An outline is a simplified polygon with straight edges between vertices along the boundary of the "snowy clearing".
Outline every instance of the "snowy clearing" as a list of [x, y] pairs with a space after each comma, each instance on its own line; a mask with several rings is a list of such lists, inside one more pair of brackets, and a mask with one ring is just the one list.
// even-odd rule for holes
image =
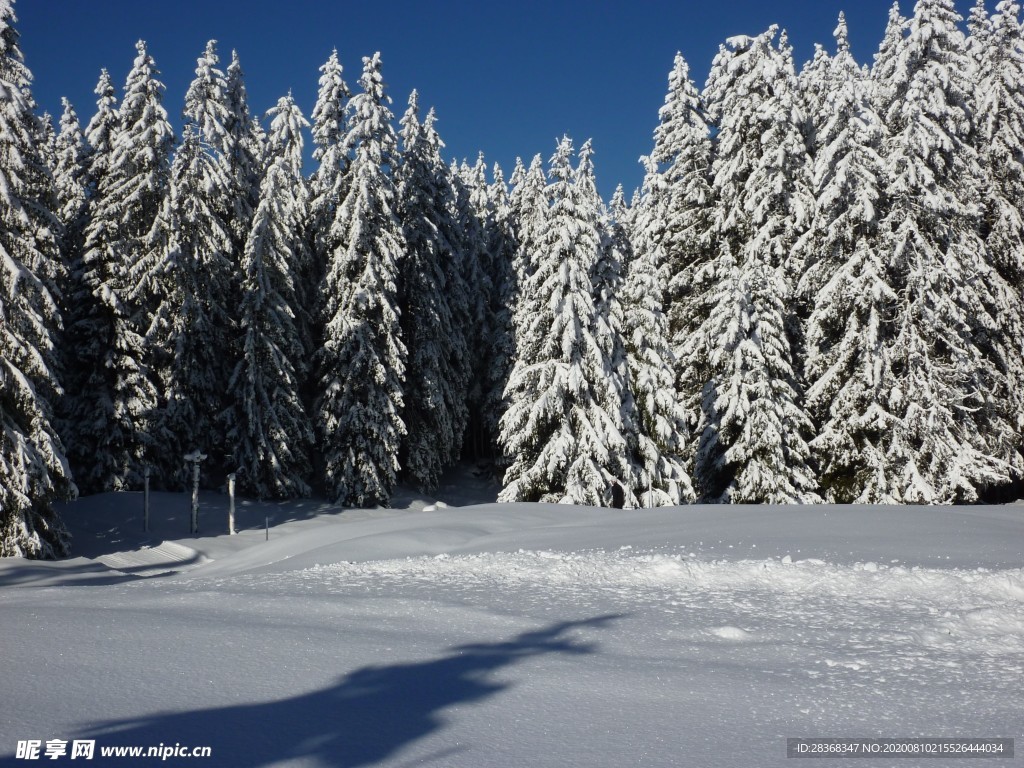
[[[206, 537], [186, 537], [187, 499], [171, 493], [154, 497], [152, 538], [141, 535], [139, 494], [113, 494], [83, 499], [64, 510], [84, 557], [56, 563], [0, 561], [3, 648], [0, 720], [0, 765], [27, 765], [13, 756], [19, 739], [94, 739], [99, 746], [210, 745], [213, 765], [362, 766], [761, 766], [786, 764], [786, 737], [1012, 737], [1024, 745], [1024, 506], [951, 508], [709, 507], [621, 511], [525, 504], [457, 506], [488, 494], [484, 487], [451, 489], [443, 503], [403, 496], [404, 509], [327, 513], [324, 504], [239, 505], [240, 535], [225, 536], [226, 499], [212, 494], [202, 500]], [[1010, 765], [1014, 760], [939, 760], [925, 765]]]

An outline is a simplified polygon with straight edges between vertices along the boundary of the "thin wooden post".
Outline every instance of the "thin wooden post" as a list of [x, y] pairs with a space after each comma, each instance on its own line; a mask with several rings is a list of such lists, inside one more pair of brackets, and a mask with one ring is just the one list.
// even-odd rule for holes
[[228, 482], [229, 505], [228, 516], [228, 529], [229, 535], [235, 535], [235, 487], [236, 473], [230, 473], [227, 478]]
[[269, 541], [269, 517], [266, 517], [265, 520], [266, 541]]
[[145, 466], [144, 471], [144, 532], [148, 533], [150, 529], [149, 525], [150, 509], [150, 479], [151, 469]]
[[199, 503], [198, 498], [200, 478], [200, 463], [207, 457], [197, 449], [184, 457], [187, 462], [191, 462], [193, 467], [192, 502], [190, 532], [194, 535], [198, 535], [198, 521]]

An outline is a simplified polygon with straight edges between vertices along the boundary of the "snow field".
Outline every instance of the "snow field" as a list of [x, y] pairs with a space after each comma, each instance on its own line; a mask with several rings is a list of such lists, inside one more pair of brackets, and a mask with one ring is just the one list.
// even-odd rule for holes
[[[101, 563], [148, 550], [118, 522], [118, 499], [135, 504], [126, 494], [83, 500], [69, 517], [81, 539], [98, 548], [85, 526], [109, 532], [125, 550], [39, 566], [0, 563], [0, 605], [0, 644], [18, 651], [0, 663], [0, 754], [12, 754], [18, 738], [94, 738], [99, 745], [170, 744], [210, 745], [214, 765], [505, 768], [509, 766], [786, 766], [785, 739], [794, 736], [1000, 736], [1023, 742], [1021, 679], [1024, 674], [1024, 522], [1019, 507], [965, 508], [687, 508], [622, 512], [550, 505], [510, 504], [455, 507], [412, 502], [410, 509], [319, 515], [283, 505], [266, 543], [261, 530], [148, 544], [149, 550], [196, 552], [175, 572], [141, 578], [111, 570], [101, 579]], [[182, 498], [157, 498], [153, 525], [180, 512]], [[254, 522], [275, 513], [269, 505], [253, 509]], [[927, 765], [981, 765], [947, 760]]]

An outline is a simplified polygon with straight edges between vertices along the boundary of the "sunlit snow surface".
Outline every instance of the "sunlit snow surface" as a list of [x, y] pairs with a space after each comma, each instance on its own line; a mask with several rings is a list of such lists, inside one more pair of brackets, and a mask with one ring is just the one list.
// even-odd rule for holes
[[[787, 736], [1013, 737], [1024, 748], [1024, 507], [952, 508], [691, 508], [624, 512], [539, 505], [491, 505], [424, 510], [424, 501], [405, 500], [410, 509], [319, 515], [320, 509], [252, 505], [240, 513], [244, 530], [237, 536], [145, 538], [126, 531], [135, 522], [137, 494], [77, 501], [67, 515], [90, 514], [91, 526], [72, 520], [91, 556], [52, 565], [7, 561], [0, 564], [0, 741], [1, 765], [28, 765], [12, 758], [18, 739], [95, 739], [98, 745], [210, 745], [214, 759], [190, 764], [329, 766], [750, 766], [785, 765]], [[184, 497], [169, 495], [156, 499], [157, 530], [177, 525]], [[210, 534], [226, 502], [213, 494], [203, 500]], [[101, 529], [121, 543], [106, 553], [90, 536]], [[1011, 765], [1015, 761], [961, 760], [964, 765]], [[953, 760], [924, 760], [925, 765], [956, 765]], [[262, 524], [274, 515], [268, 542]]]

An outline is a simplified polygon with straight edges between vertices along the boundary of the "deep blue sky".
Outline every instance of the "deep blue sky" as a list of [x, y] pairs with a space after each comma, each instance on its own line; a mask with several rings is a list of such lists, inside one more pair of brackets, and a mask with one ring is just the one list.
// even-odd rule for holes
[[[307, 116], [315, 103], [320, 66], [337, 47], [350, 88], [355, 91], [363, 56], [381, 50], [393, 111], [400, 117], [412, 88], [420, 90], [422, 108], [436, 107], [448, 157], [475, 159], [478, 151], [510, 173], [516, 156], [552, 155], [558, 137], [567, 132], [578, 144], [593, 137], [599, 186], [606, 197], [620, 181], [629, 193], [643, 180], [637, 157], [649, 152], [675, 51], [687, 57], [695, 81], [702, 86], [719, 44], [732, 35], [758, 33], [774, 22], [788, 29], [799, 66], [812, 56], [815, 41], [830, 45], [839, 10], [846, 10], [855, 56], [869, 64], [884, 30], [891, 0], [629, 0], [615, 1], [521, 0], [344, 2], [340, 0], [177, 0], [162, 2], [130, 0], [17, 0], [15, 7], [26, 63], [35, 75], [34, 93], [41, 107], [59, 116], [61, 95], [71, 98], [84, 125], [95, 110], [94, 88], [101, 67], [107, 67], [119, 88], [130, 68], [137, 39], [145, 39], [167, 86], [165, 105], [178, 131], [183, 96], [207, 40], [216, 38], [225, 67], [232, 49], [239, 51], [254, 114], [261, 114], [290, 89]], [[966, 16], [971, 0], [957, 0], [958, 11]], [[911, 0], [900, 3], [906, 15], [914, 9]]]

